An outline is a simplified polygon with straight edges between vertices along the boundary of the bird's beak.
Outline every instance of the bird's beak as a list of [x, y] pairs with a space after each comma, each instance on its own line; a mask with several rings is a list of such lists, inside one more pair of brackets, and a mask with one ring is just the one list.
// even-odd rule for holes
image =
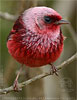
[[63, 19], [60, 20], [55, 22], [56, 25], [65, 24], [70, 24], [70, 22]]

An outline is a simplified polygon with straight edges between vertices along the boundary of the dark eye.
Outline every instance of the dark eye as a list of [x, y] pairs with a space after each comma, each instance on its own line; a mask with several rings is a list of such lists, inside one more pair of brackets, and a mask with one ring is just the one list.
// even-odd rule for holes
[[53, 21], [50, 16], [44, 16], [44, 20], [46, 24], [47, 22], [49, 24]]

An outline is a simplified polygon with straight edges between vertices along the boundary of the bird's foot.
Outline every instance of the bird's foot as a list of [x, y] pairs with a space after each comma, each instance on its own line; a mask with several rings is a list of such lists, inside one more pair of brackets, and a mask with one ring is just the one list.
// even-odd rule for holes
[[18, 92], [22, 90], [22, 88], [19, 88], [18, 83], [17, 79], [16, 81], [15, 79], [13, 86], [14, 91]]
[[50, 72], [53, 76], [54, 72], [57, 77], [58, 75], [58, 71], [56, 67], [52, 64], [50, 64], [51, 66], [51, 70]]

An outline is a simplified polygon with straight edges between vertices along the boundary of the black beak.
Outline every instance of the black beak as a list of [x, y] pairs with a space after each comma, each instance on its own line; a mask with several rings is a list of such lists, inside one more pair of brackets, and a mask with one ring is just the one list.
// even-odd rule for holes
[[55, 22], [56, 25], [65, 24], [70, 24], [70, 22], [63, 19], [60, 20]]

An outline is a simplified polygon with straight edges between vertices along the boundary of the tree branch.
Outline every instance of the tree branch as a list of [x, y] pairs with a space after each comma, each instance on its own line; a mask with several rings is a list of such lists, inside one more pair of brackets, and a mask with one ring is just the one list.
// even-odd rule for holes
[[0, 11], [0, 18], [1, 18], [11, 21], [15, 21], [16, 20], [18, 16], [15, 16], [6, 12], [4, 13]]
[[[21, 88], [22, 88], [27, 85], [35, 81], [43, 78], [51, 75], [50, 73], [44, 73], [42, 74], [41, 74], [32, 78], [28, 80], [18, 84], [18, 87]], [[69, 64], [75, 60], [77, 60], [77, 53], [75, 54], [67, 60], [65, 61], [61, 64], [57, 66], [56, 66], [58, 70], [59, 70], [65, 66]], [[14, 91], [13, 86], [10, 86], [10, 87], [2, 89], [0, 89], [0, 94], [6, 94], [10, 92]]]

